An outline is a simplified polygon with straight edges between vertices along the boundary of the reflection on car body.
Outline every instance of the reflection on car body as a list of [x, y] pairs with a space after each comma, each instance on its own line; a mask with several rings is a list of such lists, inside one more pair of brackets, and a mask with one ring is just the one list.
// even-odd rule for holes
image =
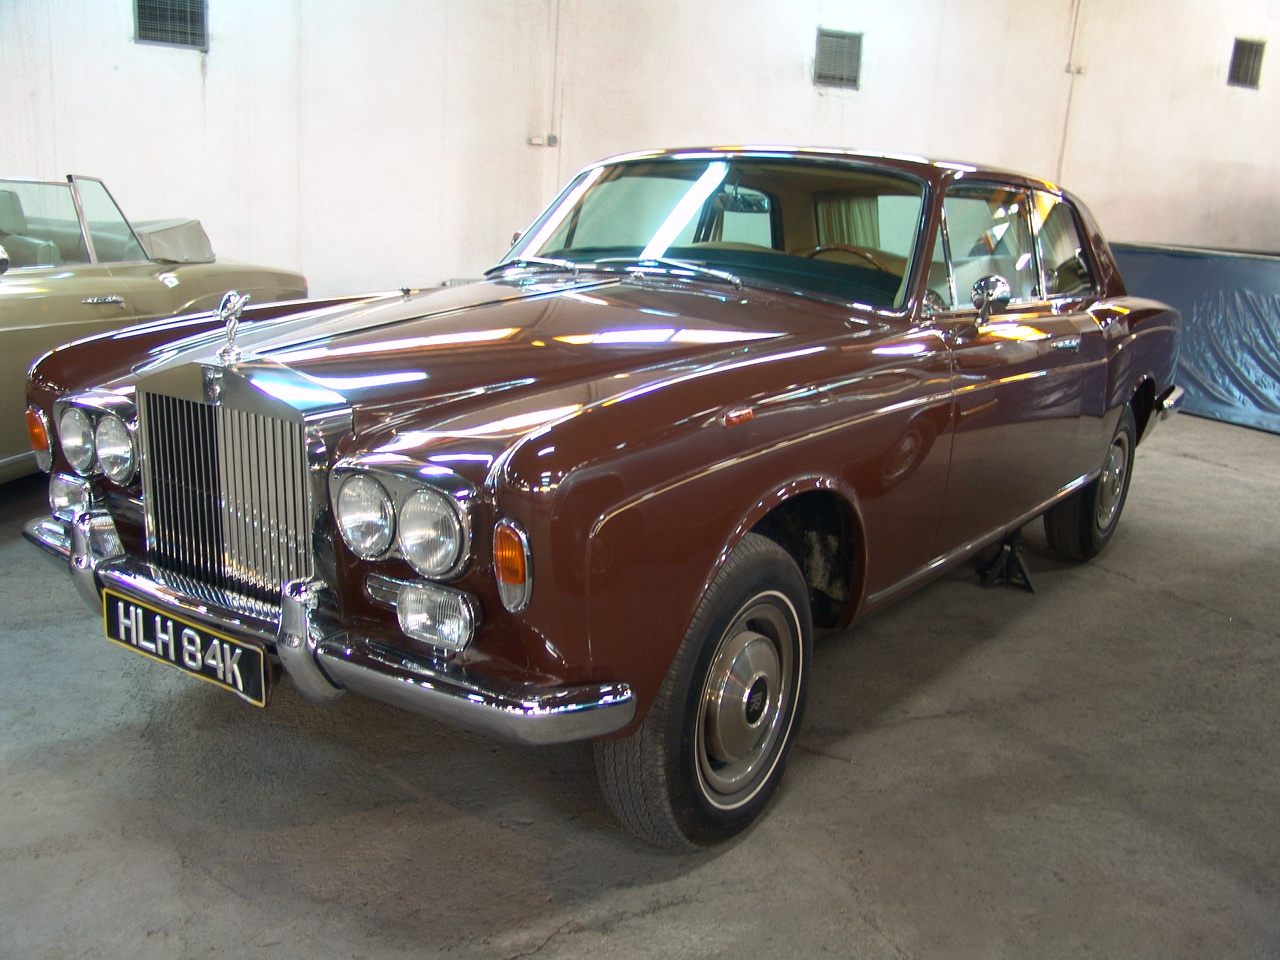
[[593, 739], [602, 788], [617, 816], [641, 837], [673, 847], [717, 843], [753, 822], [778, 784], [804, 708], [813, 628], [843, 628], [1042, 515], [1053, 549], [1077, 560], [1094, 556], [1113, 536], [1129, 485], [1135, 445], [1180, 402], [1172, 377], [1179, 318], [1164, 305], [1127, 296], [1108, 247], [1082, 204], [1046, 181], [963, 165], [826, 150], [721, 148], [646, 153], [593, 164], [575, 178], [480, 284], [360, 303], [247, 308], [232, 356], [216, 316], [189, 318], [178, 333], [158, 326], [56, 352], [35, 366], [28, 382], [35, 443], [50, 472], [51, 514], [27, 525], [28, 538], [69, 563], [74, 584], [93, 605], [104, 593], [262, 650], [304, 696], [323, 704], [352, 691], [473, 730], [534, 744]]

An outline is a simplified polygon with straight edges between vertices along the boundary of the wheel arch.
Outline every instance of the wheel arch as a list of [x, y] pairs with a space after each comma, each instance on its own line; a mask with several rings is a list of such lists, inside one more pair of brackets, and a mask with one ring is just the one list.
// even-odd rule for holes
[[863, 527], [855, 496], [839, 482], [825, 477], [812, 476], [794, 480], [758, 501], [753, 509], [740, 523], [723, 549], [703, 588], [703, 593], [733, 548], [749, 533], [757, 533], [777, 543], [794, 559], [809, 588], [811, 610], [815, 626], [836, 627], [845, 625], [851, 618], [863, 589], [865, 564]]

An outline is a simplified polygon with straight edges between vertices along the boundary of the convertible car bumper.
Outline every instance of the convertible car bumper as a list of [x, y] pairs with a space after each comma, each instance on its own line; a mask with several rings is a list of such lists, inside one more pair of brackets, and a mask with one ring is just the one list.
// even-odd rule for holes
[[1156, 409], [1159, 419], [1164, 420], [1179, 412], [1185, 399], [1185, 390], [1179, 386], [1173, 385], [1163, 392], [1156, 402]]
[[500, 681], [468, 669], [434, 660], [409, 658], [344, 629], [337, 621], [332, 595], [321, 581], [295, 581], [287, 585], [280, 610], [225, 597], [185, 584], [146, 563], [124, 555], [109, 515], [90, 511], [69, 522], [51, 516], [26, 523], [23, 535], [50, 554], [68, 564], [77, 589], [94, 610], [102, 610], [101, 591], [105, 588], [184, 621], [261, 645], [268, 655], [274, 654], [300, 694], [316, 702], [334, 702], [349, 691], [469, 730], [528, 744], [566, 743], [608, 735], [625, 727], [635, 718], [635, 696], [625, 683], [572, 686], [553, 686]]

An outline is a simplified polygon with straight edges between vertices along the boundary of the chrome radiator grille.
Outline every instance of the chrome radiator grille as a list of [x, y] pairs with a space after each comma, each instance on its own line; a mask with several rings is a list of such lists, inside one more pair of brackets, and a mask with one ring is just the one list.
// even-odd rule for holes
[[306, 449], [302, 425], [237, 409], [143, 392], [139, 404], [144, 455], [143, 486], [150, 559], [156, 566], [219, 589], [278, 604], [283, 583], [312, 576]]

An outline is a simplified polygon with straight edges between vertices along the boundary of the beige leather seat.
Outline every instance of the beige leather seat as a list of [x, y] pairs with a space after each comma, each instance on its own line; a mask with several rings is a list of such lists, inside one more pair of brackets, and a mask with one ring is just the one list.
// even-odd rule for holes
[[63, 262], [60, 250], [52, 241], [38, 239], [28, 235], [28, 225], [19, 196], [13, 191], [0, 189], [0, 244], [4, 247], [12, 266], [56, 266]]

